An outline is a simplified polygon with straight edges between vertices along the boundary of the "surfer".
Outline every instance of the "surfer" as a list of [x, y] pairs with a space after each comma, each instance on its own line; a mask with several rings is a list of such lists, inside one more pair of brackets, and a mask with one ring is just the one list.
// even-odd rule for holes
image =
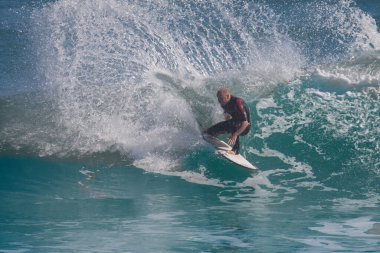
[[217, 92], [217, 97], [220, 104], [224, 111], [225, 121], [220, 122], [203, 131], [203, 132], [216, 137], [221, 134], [229, 133], [233, 134], [228, 138], [228, 144], [233, 145], [232, 150], [228, 153], [235, 154], [239, 154], [240, 144], [239, 137], [245, 135], [249, 132], [250, 128], [250, 111], [248, 106], [242, 98], [236, 97], [231, 95], [230, 91], [226, 88], [220, 88]]

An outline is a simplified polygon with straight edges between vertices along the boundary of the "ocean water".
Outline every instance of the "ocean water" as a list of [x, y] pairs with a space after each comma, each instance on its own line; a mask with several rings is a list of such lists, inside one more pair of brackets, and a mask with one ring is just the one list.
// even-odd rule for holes
[[[80, 0], [1, 0], [0, 8], [0, 252], [380, 252], [380, 0], [270, 0], [250, 1]], [[202, 129], [222, 120], [222, 112], [215, 96], [216, 90], [222, 86], [230, 88], [233, 94], [244, 98], [250, 106], [253, 123], [250, 134], [242, 138], [242, 154], [260, 169], [253, 174], [215, 155], [213, 149], [199, 137]]]

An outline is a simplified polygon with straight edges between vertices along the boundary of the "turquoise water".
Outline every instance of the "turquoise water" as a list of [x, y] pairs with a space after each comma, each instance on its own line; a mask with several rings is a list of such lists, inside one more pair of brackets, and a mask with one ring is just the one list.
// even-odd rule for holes
[[[380, 34], [378, 29], [380, 5], [377, 1], [207, 1], [155, 1], [83, 0], [35, 1], [1, 1], [0, 7], [0, 252], [378, 252], [380, 248], [380, 99]], [[235, 95], [242, 97], [250, 104], [253, 123], [251, 133], [242, 138], [242, 154], [260, 169], [254, 175], [215, 155], [213, 150], [200, 136], [201, 129], [221, 120], [223, 115], [214, 93], [221, 86], [229, 87]]]

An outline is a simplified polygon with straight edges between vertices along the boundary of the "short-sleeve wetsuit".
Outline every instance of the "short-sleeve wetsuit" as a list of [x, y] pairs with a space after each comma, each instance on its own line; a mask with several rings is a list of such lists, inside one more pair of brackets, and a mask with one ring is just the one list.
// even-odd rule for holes
[[[250, 111], [248, 106], [242, 98], [231, 96], [230, 101], [226, 105], [222, 106], [224, 112], [229, 114], [232, 118], [228, 120], [220, 122], [209, 128], [205, 131], [209, 134], [215, 136], [222, 134], [229, 133], [234, 134], [241, 126], [242, 122], [248, 121], [249, 125], [240, 135], [246, 135], [250, 130]], [[239, 140], [239, 136], [237, 136], [236, 142], [232, 149], [237, 155], [239, 152], [240, 145]]]

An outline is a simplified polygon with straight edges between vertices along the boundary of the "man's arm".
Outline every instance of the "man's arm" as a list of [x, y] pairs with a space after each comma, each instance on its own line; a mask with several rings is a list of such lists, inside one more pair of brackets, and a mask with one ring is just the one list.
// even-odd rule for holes
[[249, 122], [247, 121], [243, 121], [239, 129], [229, 137], [228, 142], [228, 144], [233, 145], [235, 144], [237, 138], [240, 134], [244, 132], [249, 125]]

